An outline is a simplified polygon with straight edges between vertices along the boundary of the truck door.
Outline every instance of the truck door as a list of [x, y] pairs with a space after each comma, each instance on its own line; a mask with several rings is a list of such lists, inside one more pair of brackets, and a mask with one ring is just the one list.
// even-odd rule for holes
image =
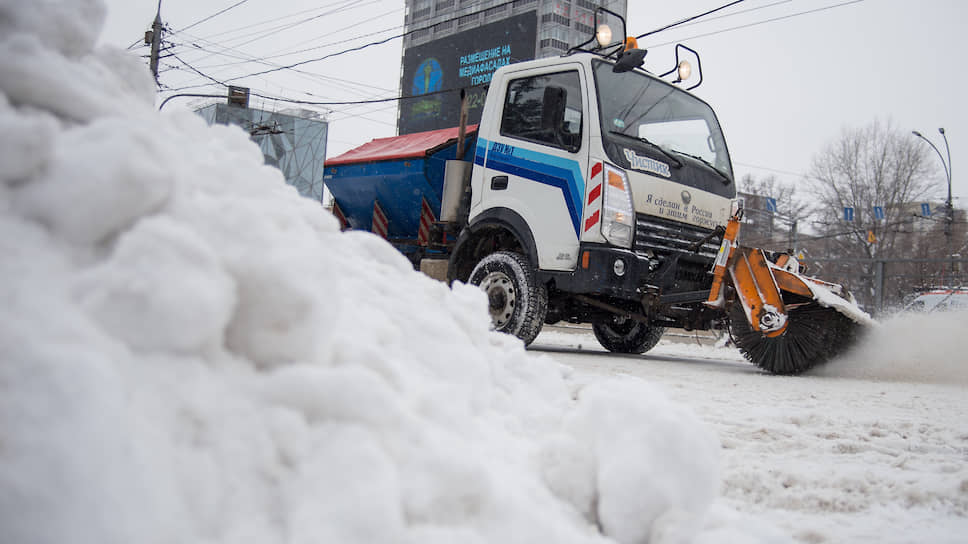
[[483, 123], [478, 145], [478, 162], [484, 161], [479, 201], [476, 194], [472, 215], [504, 209], [514, 212], [525, 220], [534, 238], [539, 268], [546, 270], [574, 270], [578, 259], [579, 225], [582, 217], [588, 152], [588, 108], [584, 71], [578, 63], [508, 73], [501, 89], [491, 89], [504, 94], [496, 104], [502, 111], [486, 111], [485, 115], [497, 122]]

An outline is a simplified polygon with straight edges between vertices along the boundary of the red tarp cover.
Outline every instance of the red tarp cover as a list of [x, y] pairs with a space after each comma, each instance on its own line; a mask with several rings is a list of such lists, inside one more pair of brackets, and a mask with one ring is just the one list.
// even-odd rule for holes
[[[392, 137], [375, 139], [361, 146], [325, 161], [324, 167], [357, 163], [414, 158], [425, 158], [428, 152], [457, 139], [458, 135], [458, 127], [410, 134]], [[468, 135], [477, 130], [477, 125], [470, 125], [465, 128]]]

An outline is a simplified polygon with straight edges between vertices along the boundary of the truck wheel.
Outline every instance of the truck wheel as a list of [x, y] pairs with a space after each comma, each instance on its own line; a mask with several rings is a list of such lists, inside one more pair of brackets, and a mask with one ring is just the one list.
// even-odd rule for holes
[[520, 338], [526, 346], [532, 342], [541, 330], [547, 311], [548, 300], [545, 286], [537, 282], [535, 275], [525, 257], [517, 253], [508, 251], [500, 251], [485, 256], [472, 270], [469, 280], [470, 284], [478, 286], [487, 294], [493, 329]]
[[664, 327], [646, 324], [632, 319], [620, 316], [614, 316], [606, 320], [593, 323], [593, 331], [600, 344], [611, 352], [620, 353], [641, 354], [653, 348], [659, 341], [665, 331]]

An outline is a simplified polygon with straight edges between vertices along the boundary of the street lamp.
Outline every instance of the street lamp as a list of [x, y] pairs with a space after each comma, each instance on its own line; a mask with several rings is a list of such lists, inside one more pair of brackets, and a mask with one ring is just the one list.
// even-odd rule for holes
[[[938, 131], [942, 136], [945, 144], [947, 155], [947, 161], [935, 145], [918, 131], [912, 131], [912, 134], [928, 143], [936, 152], [941, 160], [945, 171], [947, 183], [947, 190], [946, 211], [944, 232], [947, 242], [949, 257], [951, 253], [951, 228], [953, 221], [952, 186], [950, 148], [946, 136], [944, 128], [939, 128]], [[951, 272], [953, 273], [954, 262], [952, 258], [952, 268]]]

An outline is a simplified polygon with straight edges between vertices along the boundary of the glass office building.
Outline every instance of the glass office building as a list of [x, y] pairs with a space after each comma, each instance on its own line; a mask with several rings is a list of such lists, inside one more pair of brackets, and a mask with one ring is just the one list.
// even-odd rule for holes
[[323, 165], [326, 154], [328, 123], [315, 112], [307, 110], [284, 110], [280, 112], [272, 112], [224, 103], [215, 103], [196, 111], [210, 124], [230, 124], [238, 126], [249, 133], [252, 140], [258, 144], [264, 156], [266, 164], [275, 166], [281, 170], [287, 183], [296, 187], [301, 195], [323, 202]]

